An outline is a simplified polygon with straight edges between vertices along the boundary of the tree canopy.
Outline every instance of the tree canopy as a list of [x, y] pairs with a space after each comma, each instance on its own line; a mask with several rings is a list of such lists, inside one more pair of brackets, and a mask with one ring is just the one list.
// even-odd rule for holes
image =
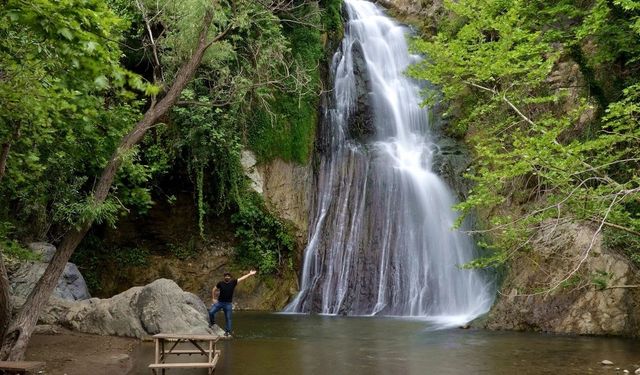
[[486, 218], [484, 246], [494, 249], [493, 254], [470, 265], [479, 266], [502, 264], [519, 250], [526, 249], [538, 226], [567, 221], [593, 222], [598, 232], [605, 231], [610, 244], [622, 240], [631, 258], [640, 262], [640, 176], [640, 128], [638, 124], [640, 49], [640, 1], [599, 0], [585, 3], [570, 1], [481, 1], [469, 0], [460, 2], [445, 1], [446, 16], [437, 34], [415, 41], [414, 48], [428, 57], [409, 71], [415, 77], [428, 80], [438, 85], [439, 92], [425, 92], [428, 101], [441, 96], [447, 104], [445, 115], [450, 133], [465, 138], [473, 146], [475, 157], [468, 175], [476, 183], [468, 197], [459, 207], [465, 213], [476, 211]]
[[[246, 181], [240, 162], [240, 150], [253, 149], [263, 161], [278, 157], [301, 163], [308, 163], [315, 125], [315, 113], [320, 85], [317, 68], [322, 55], [322, 34], [333, 15], [336, 1], [295, 0], [193, 0], [181, 1], [7, 0], [0, 11], [0, 102], [3, 106], [0, 115], [0, 244], [3, 256], [26, 256], [19, 243], [37, 239], [59, 244], [57, 253], [18, 314], [9, 322], [11, 307], [5, 292], [6, 273], [0, 256], [0, 276], [3, 288], [0, 310], [1, 358], [21, 359], [38, 316], [66, 262], [94, 223], [114, 225], [122, 214], [144, 214], [154, 203], [154, 199], [176, 199], [160, 192], [158, 177], [172, 173], [188, 179], [198, 207], [200, 234], [204, 235], [204, 217], [228, 211], [242, 213], [237, 222], [239, 235], [253, 231], [271, 236], [257, 258], [245, 257], [254, 266], [262, 266], [268, 274], [284, 267], [293, 243], [285, 226], [245, 189]], [[268, 121], [254, 121], [257, 113]], [[300, 107], [305, 121], [298, 122]]]

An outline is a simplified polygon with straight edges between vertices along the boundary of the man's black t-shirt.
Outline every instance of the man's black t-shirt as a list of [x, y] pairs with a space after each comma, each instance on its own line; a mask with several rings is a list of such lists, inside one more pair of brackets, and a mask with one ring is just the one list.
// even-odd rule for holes
[[233, 279], [228, 282], [220, 281], [215, 287], [220, 290], [218, 300], [220, 302], [232, 302], [233, 294], [235, 288], [238, 282], [237, 279]]

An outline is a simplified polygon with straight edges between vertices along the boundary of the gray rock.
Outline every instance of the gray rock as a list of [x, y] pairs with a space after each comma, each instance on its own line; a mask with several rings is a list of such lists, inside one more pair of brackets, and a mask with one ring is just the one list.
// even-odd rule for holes
[[[485, 328], [507, 330], [535, 330], [547, 332], [595, 335], [620, 335], [636, 337], [640, 331], [637, 306], [640, 302], [640, 295], [632, 288], [615, 288], [600, 290], [591, 285], [594, 275], [606, 275], [607, 286], [635, 285], [640, 283], [640, 277], [629, 259], [602, 244], [602, 234], [597, 232], [597, 226], [581, 223], [558, 223], [550, 218], [541, 224], [531, 242], [532, 251], [525, 256], [514, 257], [508, 264], [508, 273], [502, 282], [500, 296], [494, 305], [485, 324]], [[539, 295], [523, 298], [518, 294], [527, 294], [534, 286], [561, 286], [547, 295]], [[580, 264], [580, 270], [576, 275], [577, 285], [563, 287], [560, 282]], [[585, 249], [590, 249], [590, 255], [584, 258]]]
[[59, 327], [58, 327], [54, 325], [47, 324], [43, 324], [41, 325], [37, 325], [34, 330], [33, 332], [34, 334], [55, 335], [60, 333]]
[[110, 356], [110, 359], [115, 362], [125, 362], [130, 360], [130, 356], [127, 354], [121, 353], [119, 354], [115, 354]]
[[29, 249], [36, 254], [41, 255], [41, 261], [46, 263], [50, 262], [54, 255], [56, 251], [56, 247], [48, 243], [42, 242], [36, 242], [28, 244]]
[[442, 136], [437, 141], [438, 146], [433, 158], [433, 168], [442, 178], [446, 180], [448, 184], [454, 191], [459, 199], [463, 200], [467, 198], [472, 185], [471, 181], [464, 176], [468, 169], [472, 160], [472, 156], [468, 149], [463, 143], [447, 137]]
[[163, 332], [168, 333], [201, 333], [207, 330], [207, 309], [202, 301], [192, 293], [184, 292], [175, 282], [165, 279], [160, 279], [146, 286], [140, 291], [136, 304], [137, 313], [146, 332], [152, 334]]
[[202, 301], [196, 295], [184, 291], [172, 280], [160, 279], [143, 287], [135, 287], [108, 299], [93, 298], [81, 301], [71, 302], [55, 298], [50, 299], [40, 318], [41, 324], [56, 324], [72, 330], [91, 334], [124, 336], [141, 338], [158, 333], [223, 334], [220, 329], [212, 330], [208, 327], [207, 309]]
[[241, 154], [241, 164], [243, 168], [245, 174], [251, 181], [250, 188], [260, 194], [263, 194], [263, 187], [264, 183], [262, 175], [258, 172], [257, 167], [257, 161], [255, 155], [252, 151], [248, 150], [243, 150]]
[[613, 365], [615, 364], [611, 361], [607, 360], [604, 360], [600, 362], [602, 363], [600, 364], [608, 366]]
[[[87, 288], [85, 280], [75, 264], [71, 263], [67, 263], [55, 289], [53, 295], [58, 298], [74, 301], [87, 299], [91, 297]], [[21, 265], [10, 277], [10, 282], [12, 289], [12, 295], [20, 297], [27, 297], [45, 271], [49, 263], [35, 262], [29, 262]]]

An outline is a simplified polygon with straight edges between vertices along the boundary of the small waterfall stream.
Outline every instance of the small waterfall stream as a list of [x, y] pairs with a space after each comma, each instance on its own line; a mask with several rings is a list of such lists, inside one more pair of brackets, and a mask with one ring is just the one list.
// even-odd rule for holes
[[492, 285], [476, 270], [461, 270], [459, 266], [473, 259], [475, 249], [471, 239], [452, 228], [456, 217], [451, 208], [455, 201], [447, 185], [432, 169], [432, 160], [437, 149], [430, 134], [428, 110], [420, 107], [419, 86], [403, 74], [406, 68], [419, 57], [409, 55], [405, 36], [409, 30], [389, 19], [375, 4], [362, 0], [344, 0], [348, 16], [343, 42], [333, 58], [331, 70], [334, 87], [328, 100], [319, 148], [321, 152], [317, 173], [309, 242], [305, 254], [300, 292], [284, 312], [314, 312], [326, 314], [367, 315], [389, 315], [422, 317], [447, 324], [461, 324], [487, 311], [493, 300]]

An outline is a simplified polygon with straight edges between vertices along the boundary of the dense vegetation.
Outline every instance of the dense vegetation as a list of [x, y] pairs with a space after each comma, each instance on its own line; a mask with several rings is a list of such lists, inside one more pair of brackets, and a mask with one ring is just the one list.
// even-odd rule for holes
[[199, 218], [199, 230], [204, 236], [206, 216], [251, 210], [270, 216], [262, 204], [242, 204], [254, 200], [246, 196], [245, 177], [240, 164], [240, 154], [245, 147], [254, 151], [262, 162], [278, 158], [305, 164], [309, 159], [314, 135], [320, 79], [318, 66], [323, 55], [321, 34], [336, 21], [338, 1], [242, 2], [242, 9], [232, 9], [231, 5], [220, 5], [213, 20], [220, 28], [229, 27], [228, 35], [208, 51], [192, 82], [184, 89], [176, 106], [162, 120], [142, 141], [125, 159], [116, 177], [112, 197], [99, 206], [91, 205], [91, 190], [118, 143], [151, 104], [159, 99], [193, 46], [207, 1], [168, 2], [115, 0], [108, 2], [70, 0], [61, 2], [10, 2], [2, 14], [0, 61], [0, 98], [2, 103], [0, 135], [4, 148], [0, 188], [0, 240], [9, 254], [21, 255], [21, 243], [31, 240], [47, 240], [55, 243], [68, 229], [92, 216], [99, 223], [114, 224], [120, 215], [145, 214], [158, 199], [175, 200], [167, 176], [174, 176], [188, 180], [184, 187], [193, 190]]
[[[260, 267], [268, 274], [286, 266], [293, 244], [286, 225], [273, 216], [259, 199], [249, 194], [240, 162], [242, 149], [252, 149], [262, 161], [278, 158], [301, 163], [308, 162], [315, 129], [317, 99], [320, 88], [318, 69], [323, 50], [322, 34], [335, 22], [337, 0], [256, 0], [213, 1], [83, 0], [3, 1], [0, 13], [0, 144], [0, 243], [3, 255], [12, 258], [29, 256], [22, 244], [36, 239], [60, 245], [48, 278], [43, 278], [9, 327], [10, 304], [2, 284], [0, 334], [4, 338], [0, 358], [21, 359], [37, 315], [64, 264], [93, 225], [115, 225], [124, 215], [145, 215], [158, 201], [175, 202], [175, 191], [190, 191], [196, 206], [198, 233], [205, 238], [207, 217], [237, 213], [234, 220], [240, 242], [238, 257], [242, 265]], [[113, 256], [134, 261], [144, 260], [146, 250], [135, 248], [114, 250]], [[251, 230], [265, 237], [256, 254], [243, 252]], [[183, 248], [173, 254], [180, 258], [190, 255]], [[94, 253], [83, 258], [98, 260]]]
[[426, 79], [438, 85], [438, 93], [426, 92], [427, 102], [442, 96], [447, 105], [448, 133], [467, 139], [475, 151], [475, 158], [468, 175], [476, 182], [467, 200], [458, 206], [464, 212], [478, 211], [486, 220], [485, 245], [494, 251], [471, 266], [501, 265], [520, 250], [526, 250], [538, 227], [566, 222], [584, 222], [605, 233], [605, 244], [622, 249], [636, 262], [640, 262], [640, 74], [640, 2], [632, 0], [554, 1], [467, 0], [463, 1], [445, 1], [445, 9], [437, 34], [415, 41], [414, 48], [429, 57], [410, 71], [413, 76]]

